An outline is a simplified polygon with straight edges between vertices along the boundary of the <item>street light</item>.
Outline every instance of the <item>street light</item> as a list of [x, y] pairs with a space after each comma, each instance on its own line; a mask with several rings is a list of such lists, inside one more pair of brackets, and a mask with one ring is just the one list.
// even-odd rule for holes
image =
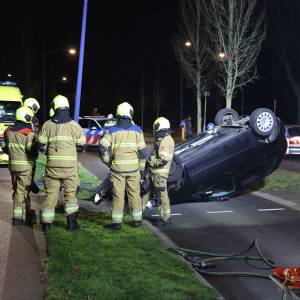
[[[183, 120], [183, 57], [181, 52], [181, 58], [180, 56], [181, 62], [180, 79], [180, 121]], [[192, 45], [193, 44], [189, 41], [186, 41], [184, 44], [184, 45], [186, 48], [190, 48]]]
[[46, 121], [47, 115], [46, 109], [47, 99], [47, 92], [46, 73], [46, 57], [47, 57], [54, 54], [58, 52], [67, 52], [71, 55], [74, 56], [77, 52], [75, 48], [71, 48], [57, 49], [46, 52], [45, 48], [45, 43], [44, 41], [43, 48], [43, 120]]
[[66, 82], [68, 80], [66, 76], [64, 76], [60, 79], [62, 79], [62, 81]]
[[13, 75], [9, 73], [8, 72], [7, 77], [11, 78], [12, 76]]

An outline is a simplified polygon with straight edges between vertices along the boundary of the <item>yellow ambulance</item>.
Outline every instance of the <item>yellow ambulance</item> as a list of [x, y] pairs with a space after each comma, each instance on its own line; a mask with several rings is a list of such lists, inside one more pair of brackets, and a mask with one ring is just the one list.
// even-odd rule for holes
[[2, 151], [3, 139], [3, 134], [6, 128], [14, 124], [15, 120], [16, 111], [22, 104], [22, 95], [20, 89], [17, 87], [15, 82], [6, 81], [2, 82], [0, 80], [0, 164], [8, 164], [8, 156]]

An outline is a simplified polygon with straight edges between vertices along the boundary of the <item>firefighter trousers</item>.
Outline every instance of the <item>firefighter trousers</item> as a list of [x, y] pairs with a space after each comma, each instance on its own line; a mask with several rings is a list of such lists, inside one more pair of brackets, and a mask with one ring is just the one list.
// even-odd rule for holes
[[26, 217], [26, 211], [30, 209], [30, 196], [29, 198], [30, 187], [32, 179], [32, 169], [28, 169], [30, 170], [23, 171], [17, 172], [19, 171], [11, 171], [11, 175], [13, 192], [13, 218], [17, 219], [21, 219], [25, 221]]
[[52, 223], [54, 219], [55, 213], [55, 209], [59, 196], [61, 187], [62, 187], [64, 195], [65, 212], [66, 216], [72, 214], [78, 211], [78, 201], [76, 197], [76, 191], [78, 186], [80, 182], [78, 175], [78, 167], [58, 168], [49, 167], [46, 168], [45, 181], [46, 195], [41, 205], [41, 218], [42, 222], [47, 223]]
[[119, 173], [111, 171], [111, 179], [113, 186], [113, 191], [112, 214], [112, 223], [122, 223], [123, 219], [124, 206], [125, 202], [125, 190], [127, 195], [129, 206], [130, 207], [133, 221], [142, 221], [142, 203], [140, 193], [140, 171], [138, 171], [126, 173]]
[[[161, 220], [166, 221], [171, 217], [170, 203], [167, 186], [167, 178], [164, 177], [159, 174], [150, 173], [151, 192], [156, 191], [156, 195], [159, 195], [160, 199], [160, 203], [159, 207], [160, 217]], [[150, 192], [145, 195], [144, 195], [142, 200], [143, 204], [144, 209], [146, 205], [150, 198]]]

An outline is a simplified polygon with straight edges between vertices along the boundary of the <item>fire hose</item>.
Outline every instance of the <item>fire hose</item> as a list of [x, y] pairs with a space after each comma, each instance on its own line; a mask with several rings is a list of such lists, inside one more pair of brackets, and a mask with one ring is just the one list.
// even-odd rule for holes
[[[190, 262], [193, 268], [202, 275], [226, 277], [250, 277], [266, 279], [270, 280], [278, 286], [282, 292], [282, 300], [286, 299], [287, 295], [291, 295], [295, 299], [300, 300], [300, 296], [296, 294], [300, 289], [300, 267], [278, 267], [276, 263], [264, 256], [259, 246], [258, 240], [256, 238], [246, 249], [235, 253], [224, 254], [204, 251], [201, 251], [183, 248], [171, 248], [169, 249]], [[247, 272], [219, 272], [207, 271], [208, 268], [217, 267], [217, 262], [226, 261], [233, 261], [231, 260], [263, 261], [269, 269], [273, 270], [271, 274], [267, 275], [259, 273]], [[257, 256], [246, 255], [251, 249], [255, 249], [259, 255]], [[210, 258], [203, 259], [203, 255]]]

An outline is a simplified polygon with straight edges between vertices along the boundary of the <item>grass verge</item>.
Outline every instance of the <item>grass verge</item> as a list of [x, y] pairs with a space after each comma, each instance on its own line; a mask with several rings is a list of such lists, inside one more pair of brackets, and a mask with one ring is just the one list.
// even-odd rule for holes
[[[77, 195], [79, 199], [89, 199], [92, 195], [94, 189], [98, 186], [100, 182], [98, 178], [90, 173], [85, 169], [83, 167], [79, 166], [80, 187], [79, 191]], [[46, 162], [47, 162], [46, 156], [40, 153], [36, 164], [35, 180], [38, 184], [41, 191], [44, 191], [43, 178], [43, 177], [45, 173]]]
[[282, 169], [278, 169], [270, 175], [264, 179], [264, 181], [258, 186], [254, 188], [261, 190], [259, 191], [266, 192], [277, 191], [286, 190], [291, 192], [295, 192], [300, 191], [300, 184], [299, 186], [300, 178], [300, 174], [296, 172], [284, 170]]
[[199, 283], [189, 268], [179, 260], [177, 256], [166, 249], [149, 229], [143, 227], [135, 229], [128, 225], [129, 219], [125, 219], [125, 224], [121, 232], [110, 232], [101, 226], [110, 221], [110, 216], [106, 214], [81, 211], [80, 217], [81, 229], [76, 232], [69, 232], [65, 230], [65, 218], [58, 215], [50, 235], [47, 239], [48, 245], [48, 275], [47, 300], [73, 299], [156, 299], [199, 299], [203, 300], [216, 299], [212, 291]]

